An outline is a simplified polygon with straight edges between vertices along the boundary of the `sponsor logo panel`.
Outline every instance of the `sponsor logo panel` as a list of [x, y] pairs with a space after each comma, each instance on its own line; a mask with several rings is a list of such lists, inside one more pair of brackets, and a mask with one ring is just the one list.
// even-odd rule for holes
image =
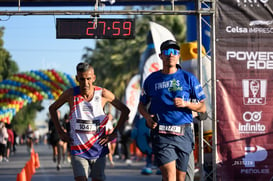
[[237, 6], [239, 7], [250, 8], [248, 7], [252, 8], [255, 8], [263, 6], [267, 6], [267, 4], [269, 0], [236, 0]]
[[268, 157], [268, 151], [264, 148], [262, 146], [256, 145], [254, 146], [248, 146], [244, 147], [244, 151], [245, 153], [244, 157], [240, 160], [235, 160], [232, 165], [232, 166], [239, 167], [237, 166], [241, 167], [240, 172], [240, 174], [248, 175], [259, 174], [269, 174], [270, 172], [269, 166], [267, 165], [263, 165], [262, 167], [258, 167], [257, 164], [260, 164], [266, 161]]
[[236, 61], [239, 63], [245, 63], [246, 61], [246, 69], [267, 70], [267, 69], [272, 70], [273, 68], [273, 51], [226, 51], [226, 60], [229, 61]]
[[239, 133], [242, 134], [262, 134], [266, 132], [266, 126], [260, 122], [262, 115], [262, 111], [255, 111], [253, 112], [247, 111], [245, 112], [244, 112], [242, 117], [244, 121], [243, 123], [239, 122], [238, 129]]
[[267, 80], [263, 79], [243, 79], [242, 82], [243, 95], [243, 99], [244, 105], [264, 105], [266, 104], [267, 84]]

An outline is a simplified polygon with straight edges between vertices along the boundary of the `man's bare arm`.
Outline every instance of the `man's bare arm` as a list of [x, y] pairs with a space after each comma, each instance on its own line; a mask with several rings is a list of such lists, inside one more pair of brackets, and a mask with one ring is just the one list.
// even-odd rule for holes
[[52, 120], [58, 132], [61, 139], [65, 141], [69, 141], [69, 138], [67, 134], [65, 133], [60, 124], [60, 120], [59, 120], [57, 112], [59, 108], [65, 104], [65, 103], [69, 103], [69, 101], [71, 94], [72, 89], [69, 89], [59, 96], [59, 97], [54, 103], [49, 106], [49, 112]]

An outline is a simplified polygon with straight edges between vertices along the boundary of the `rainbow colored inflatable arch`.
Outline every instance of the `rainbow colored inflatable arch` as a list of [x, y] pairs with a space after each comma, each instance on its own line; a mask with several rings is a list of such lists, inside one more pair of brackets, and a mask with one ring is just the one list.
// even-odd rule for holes
[[5, 122], [9, 124], [16, 113], [24, 106], [32, 102], [39, 101], [45, 99], [55, 99], [65, 90], [69, 88], [77, 85], [76, 81], [69, 75], [65, 73], [60, 72], [53, 69], [48, 70], [33, 70], [12, 75], [12, 77], [1, 82], [0, 83], [0, 121]]

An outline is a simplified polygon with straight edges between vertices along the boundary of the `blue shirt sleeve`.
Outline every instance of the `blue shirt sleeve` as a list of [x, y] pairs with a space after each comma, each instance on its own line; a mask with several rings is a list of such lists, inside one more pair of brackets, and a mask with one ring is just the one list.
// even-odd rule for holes
[[147, 80], [147, 78], [144, 82], [140, 97], [140, 102], [145, 105], [147, 105], [150, 101], [149, 95], [148, 97], [146, 90], [145, 92], [146, 89], [147, 91], [147, 84], [148, 86]]
[[192, 95], [192, 99], [196, 99], [196, 101], [200, 101], [205, 99], [206, 97], [201, 84], [200, 84], [198, 80], [195, 76], [191, 76], [191, 84], [193, 85], [191, 85], [193, 89], [192, 92], [193, 90]]

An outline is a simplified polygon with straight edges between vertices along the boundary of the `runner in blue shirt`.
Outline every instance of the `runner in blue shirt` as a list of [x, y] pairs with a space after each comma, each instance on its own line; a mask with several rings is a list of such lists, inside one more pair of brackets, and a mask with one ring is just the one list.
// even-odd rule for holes
[[162, 181], [173, 180], [181, 181], [186, 179], [185, 178], [189, 157], [192, 151], [194, 145], [193, 134], [191, 124], [193, 120], [192, 111], [206, 113], [206, 107], [204, 101], [206, 97], [200, 84], [196, 77], [192, 74], [181, 69], [182, 68], [178, 65], [180, 56], [180, 47], [174, 40], [167, 40], [161, 44], [160, 48], [161, 52], [159, 55], [163, 62], [163, 69], [156, 72], [151, 73], [144, 82], [143, 89], [138, 108], [139, 111], [146, 120], [146, 124], [151, 130], [152, 147], [155, 158], [162, 173]]

